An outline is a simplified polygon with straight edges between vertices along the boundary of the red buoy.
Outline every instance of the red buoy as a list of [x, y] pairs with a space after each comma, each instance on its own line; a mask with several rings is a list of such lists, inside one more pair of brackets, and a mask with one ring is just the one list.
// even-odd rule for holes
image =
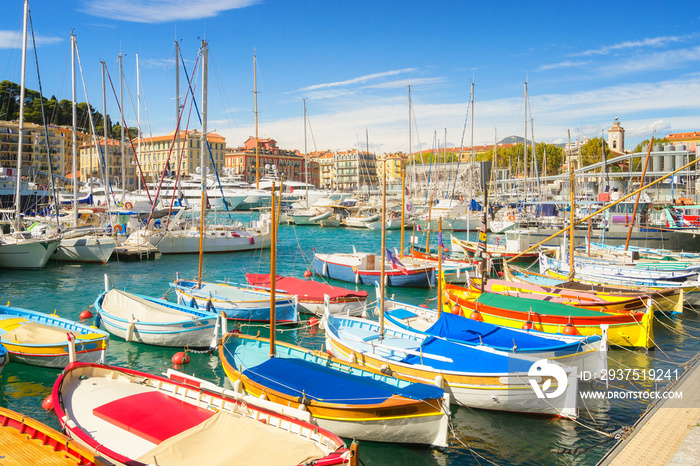
[[484, 321], [483, 317], [479, 311], [477, 310], [476, 310], [470, 314], [470, 319], [477, 321], [482, 322]]
[[464, 316], [464, 314], [461, 306], [457, 305], [456, 305], [452, 307], [451, 312], [456, 315]]
[[579, 333], [575, 326], [573, 326], [570, 321], [563, 329], [562, 332], [565, 335], [579, 335]]
[[533, 325], [532, 321], [529, 320], [522, 325], [522, 329], [526, 330], [530, 330], [533, 329]]
[[186, 364], [190, 362], [190, 358], [187, 352], [177, 352], [172, 358], [172, 363], [175, 365], [181, 365]]
[[311, 327], [315, 327], [319, 325], [319, 319], [315, 317], [311, 317], [308, 322], [308, 323]]
[[427, 308], [428, 308], [427, 304], [421, 304], [420, 307]]
[[310, 278], [312, 276], [312, 272], [310, 270], [306, 270], [304, 273], [304, 277], [306, 278]]
[[504, 272], [503, 271], [499, 271], [498, 270], [497, 275], [499, 278], [504, 276]]
[[52, 395], [47, 395], [43, 401], [41, 405], [44, 410], [48, 411], [52, 411], [54, 408], [53, 404]]
[[90, 319], [94, 317], [93, 313], [89, 310], [85, 310], [80, 313], [79, 318], [81, 322]]

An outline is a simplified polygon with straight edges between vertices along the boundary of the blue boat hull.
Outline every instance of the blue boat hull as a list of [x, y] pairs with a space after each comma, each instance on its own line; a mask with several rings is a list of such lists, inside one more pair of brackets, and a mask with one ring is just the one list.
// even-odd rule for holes
[[[353, 270], [353, 267], [322, 260], [315, 256], [314, 261], [314, 268], [317, 274], [324, 277], [352, 283], [370, 285], [380, 285], [381, 275], [379, 271], [373, 271]], [[413, 287], [426, 288], [435, 286], [435, 270], [427, 271], [423, 269], [416, 271], [409, 270], [405, 272], [401, 270], [387, 269], [385, 273], [386, 286], [401, 287]]]

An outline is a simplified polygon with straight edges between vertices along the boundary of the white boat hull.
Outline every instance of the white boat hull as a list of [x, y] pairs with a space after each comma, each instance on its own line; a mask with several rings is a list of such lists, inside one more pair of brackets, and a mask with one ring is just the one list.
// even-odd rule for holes
[[17, 269], [39, 269], [43, 268], [59, 246], [59, 239], [20, 239], [10, 238], [0, 240], [0, 268]]
[[88, 236], [85, 237], [62, 239], [59, 246], [51, 259], [56, 261], [71, 262], [94, 263], [107, 263], [114, 250], [116, 243], [115, 239], [110, 237], [104, 237]]

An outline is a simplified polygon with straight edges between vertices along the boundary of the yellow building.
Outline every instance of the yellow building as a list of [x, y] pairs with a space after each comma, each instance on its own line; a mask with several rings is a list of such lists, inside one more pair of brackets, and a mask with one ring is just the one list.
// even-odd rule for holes
[[401, 172], [407, 161], [408, 157], [404, 154], [398, 153], [400, 154], [385, 154], [377, 157], [377, 176], [381, 184], [384, 176], [384, 171], [386, 166], [386, 172], [387, 184], [391, 184], [400, 183], [401, 179]]
[[[120, 187], [122, 176], [121, 145], [119, 140], [111, 139], [107, 139], [107, 148], [105, 152], [104, 138], [97, 138], [99, 150], [95, 150], [95, 145], [93, 141], [88, 142], [79, 147], [80, 173], [80, 180], [88, 181], [91, 178], [102, 179], [102, 164], [101, 160], [104, 160], [107, 177], [112, 184]], [[133, 160], [132, 152], [128, 142], [125, 145], [125, 152], [127, 153], [125, 178], [127, 189], [133, 189], [137, 186], [135, 175], [136, 171], [134, 166], [129, 163]]]

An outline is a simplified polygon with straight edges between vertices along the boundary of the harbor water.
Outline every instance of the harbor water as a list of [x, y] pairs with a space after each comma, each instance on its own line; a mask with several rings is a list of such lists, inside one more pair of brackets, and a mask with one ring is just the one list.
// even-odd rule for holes
[[[475, 410], [452, 406], [453, 433], [449, 448], [440, 450], [424, 447], [361, 442], [360, 457], [365, 465], [472, 465], [482, 464], [583, 465], [594, 464], [613, 444], [609, 435], [635, 422], [651, 401], [642, 399], [619, 400], [580, 400], [580, 417], [576, 421], [547, 417]], [[112, 261], [107, 264], [64, 264], [52, 262], [41, 271], [22, 271], [0, 270], [0, 299], [13, 306], [41, 311], [76, 320], [81, 312], [91, 307], [104, 286], [104, 274], [108, 275], [113, 287], [140, 294], [176, 299], [169, 285], [177, 273], [183, 278], [196, 277], [198, 266], [197, 255], [160, 256], [157, 260], [129, 263]], [[381, 235], [380, 231], [333, 228], [283, 226], [279, 228], [278, 274], [300, 277], [310, 268], [314, 250], [325, 253], [361, 251], [380, 252]], [[700, 318], [695, 310], [686, 308], [683, 315], [674, 318], [660, 317], [654, 328], [657, 349], [648, 353], [616, 348], [609, 353], [610, 369], [629, 368], [642, 370], [661, 369], [682, 372], [684, 362], [692, 358], [700, 349]], [[58, 371], [9, 362], [0, 376], [0, 405], [25, 414], [58, 429], [54, 414], [44, 412], [41, 407], [42, 400], [50, 393]], [[173, 354], [182, 349], [153, 347], [124, 341], [112, 336], [107, 353], [107, 363], [160, 374], [170, 367]], [[244, 283], [246, 272], [269, 273], [269, 250], [243, 253], [204, 255], [203, 279], [207, 281], [226, 280]], [[228, 383], [217, 354], [191, 353], [191, 362], [181, 370], [220, 385]], [[323, 348], [323, 331], [303, 325], [281, 329], [277, 335], [281, 340], [316, 349]], [[398, 300], [435, 307], [435, 290], [388, 288], [388, 294]], [[400, 247], [400, 231], [387, 231], [387, 248]], [[666, 384], [647, 380], [637, 382], [638, 388], [649, 389]], [[242, 327], [243, 332], [267, 334], [267, 326]], [[368, 291], [372, 300], [375, 292], [370, 286], [358, 286]], [[331, 284], [354, 288], [355, 284], [332, 282]], [[461, 238], [466, 238], [466, 233], [456, 233]], [[229, 322], [229, 330], [238, 325]], [[411, 234], [406, 231], [406, 245]], [[588, 386], [583, 381], [579, 388]]]

